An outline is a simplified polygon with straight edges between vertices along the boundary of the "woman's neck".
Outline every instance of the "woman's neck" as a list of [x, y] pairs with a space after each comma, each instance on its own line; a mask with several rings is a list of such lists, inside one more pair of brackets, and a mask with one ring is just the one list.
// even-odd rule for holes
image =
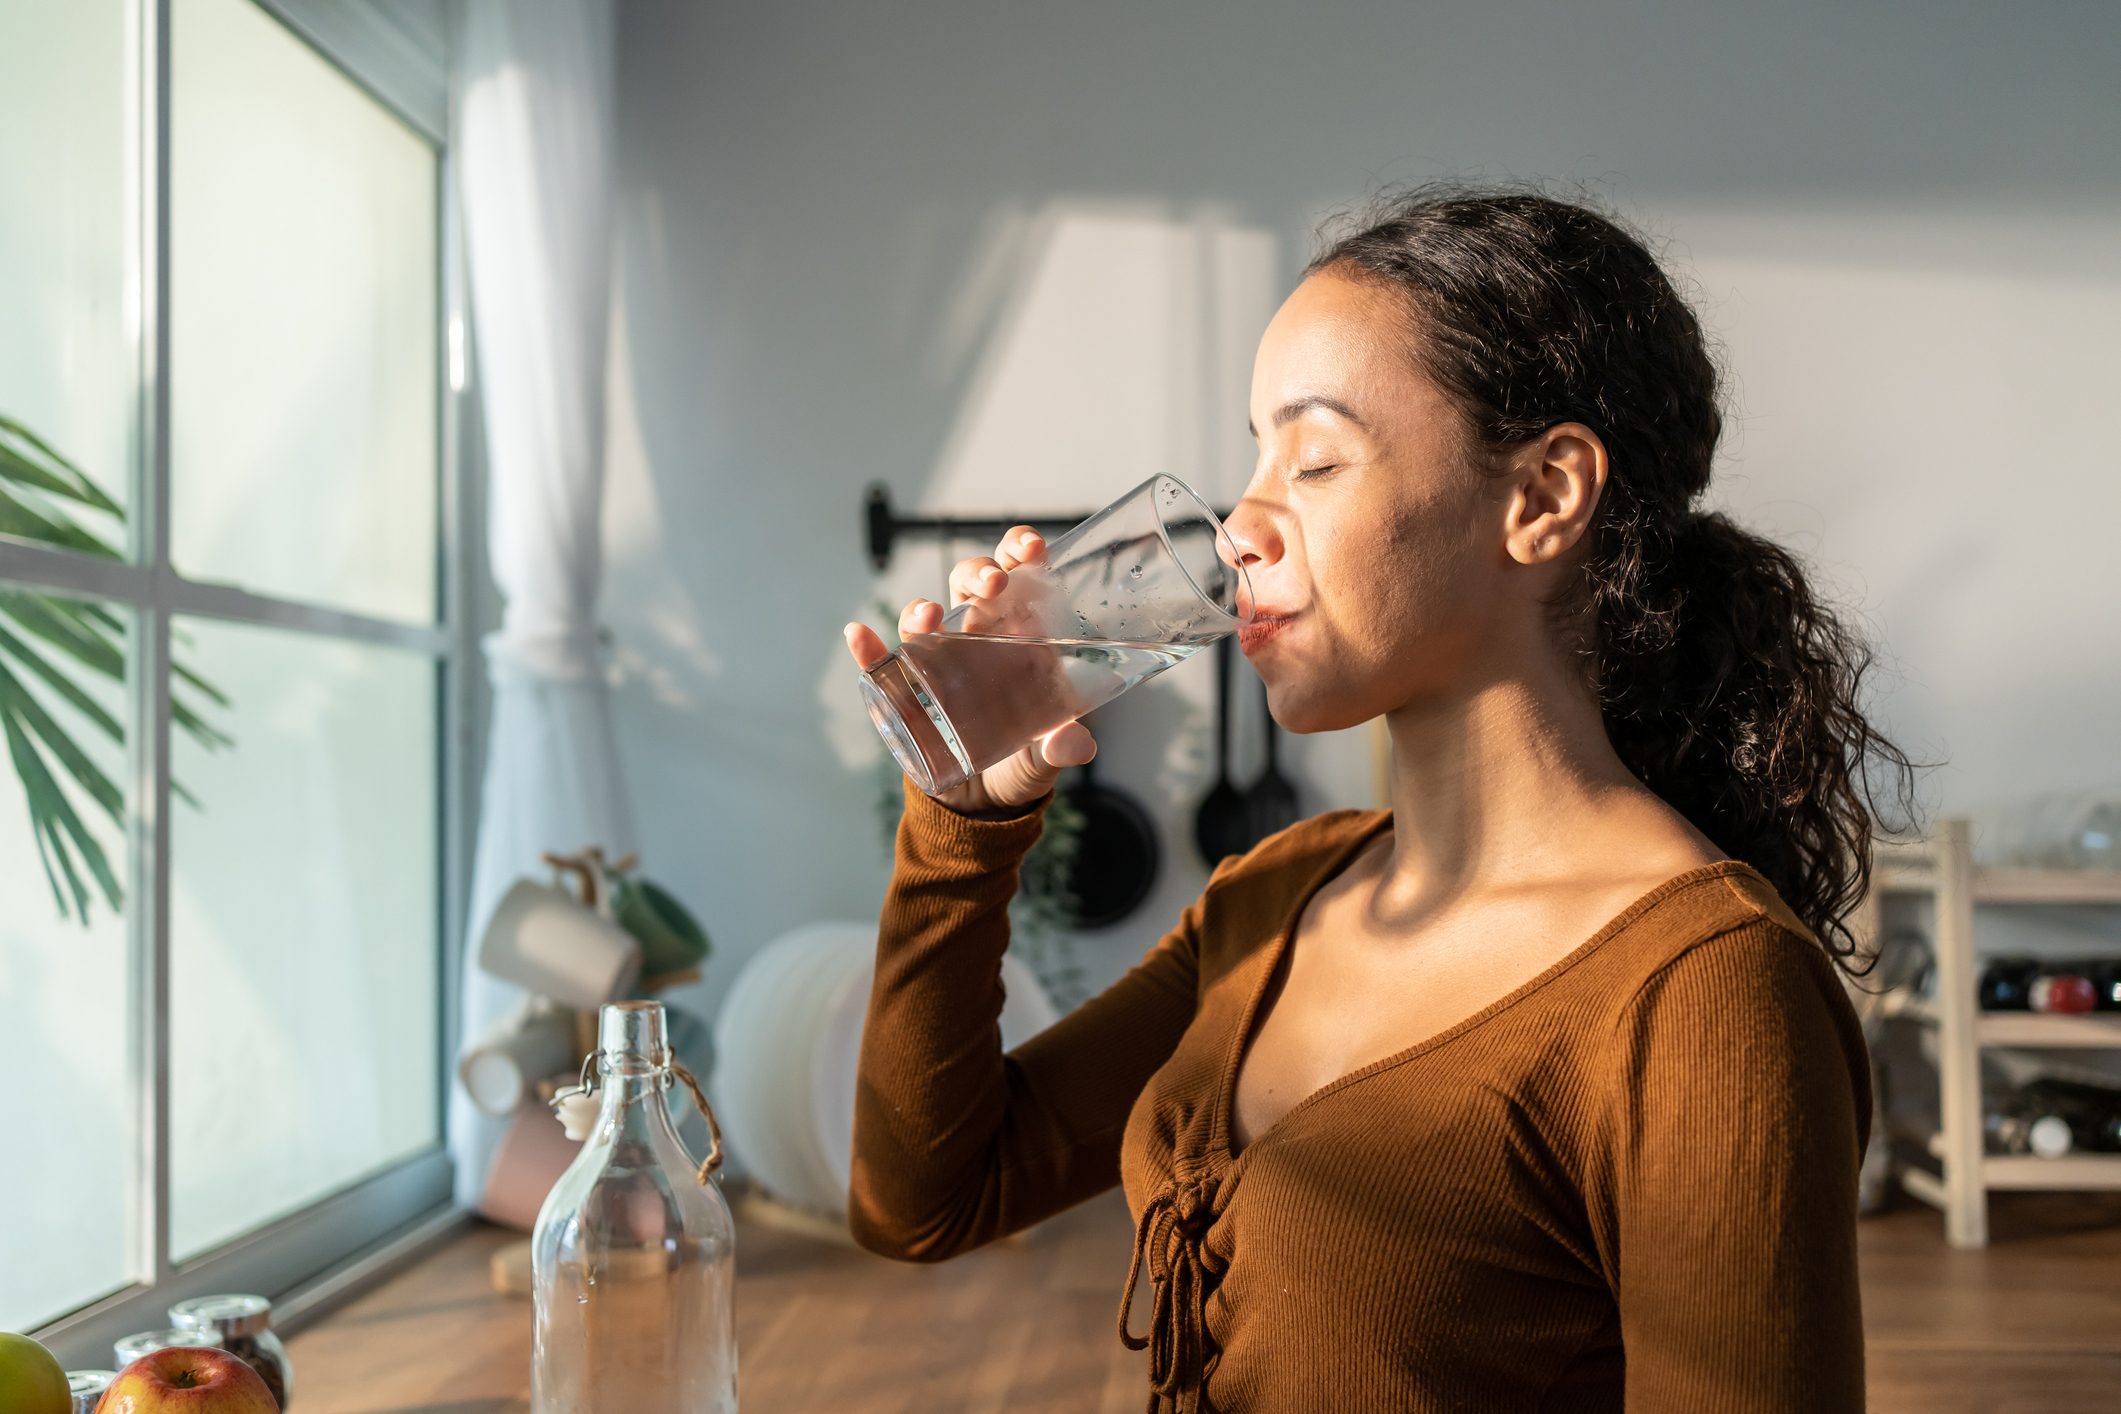
[[1594, 697], [1555, 669], [1546, 678], [1520, 673], [1489, 676], [1455, 697], [1412, 701], [1385, 717], [1393, 746], [1391, 785], [1394, 830], [1390, 858], [1382, 861], [1374, 907], [1379, 918], [1432, 914], [1454, 900], [1506, 885], [1516, 887], [1580, 871], [1590, 842], [1627, 814], [1669, 814], [1614, 753]]

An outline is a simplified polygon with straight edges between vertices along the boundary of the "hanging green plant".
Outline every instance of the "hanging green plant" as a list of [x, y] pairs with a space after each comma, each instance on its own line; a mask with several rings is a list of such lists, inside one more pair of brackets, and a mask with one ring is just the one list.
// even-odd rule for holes
[[[88, 923], [91, 881], [113, 911], [121, 907], [125, 893], [106, 851], [87, 827], [67, 784], [122, 829], [125, 794], [28, 686], [33, 679], [114, 744], [125, 744], [125, 725], [83, 685], [98, 678], [123, 684], [127, 667], [125, 620], [103, 605], [22, 588], [0, 587], [0, 727], [10, 763], [23, 788], [39, 858], [61, 916]], [[0, 535], [104, 559], [123, 560], [123, 551], [75, 519], [85, 509], [124, 523], [125, 513], [91, 478], [18, 421], [0, 415]], [[233, 739], [207, 722], [194, 697], [225, 709], [229, 698], [196, 673], [174, 661], [171, 670], [171, 722], [209, 751], [233, 744]], [[171, 792], [197, 809], [200, 802], [174, 781]], [[173, 630], [172, 639], [188, 646], [189, 640]]]

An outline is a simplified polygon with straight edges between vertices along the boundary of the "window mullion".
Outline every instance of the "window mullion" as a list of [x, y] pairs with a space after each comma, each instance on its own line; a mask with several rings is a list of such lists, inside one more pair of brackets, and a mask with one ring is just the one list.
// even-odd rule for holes
[[173, 1272], [170, 1245], [169, 705], [170, 605], [160, 590], [169, 561], [170, 521], [170, 0], [138, 0], [142, 59], [142, 118], [143, 296], [141, 302], [141, 443], [137, 555], [155, 589], [136, 616], [134, 873], [133, 933], [136, 965], [135, 1094], [140, 1120], [141, 1154], [135, 1194], [138, 1272], [158, 1289]]

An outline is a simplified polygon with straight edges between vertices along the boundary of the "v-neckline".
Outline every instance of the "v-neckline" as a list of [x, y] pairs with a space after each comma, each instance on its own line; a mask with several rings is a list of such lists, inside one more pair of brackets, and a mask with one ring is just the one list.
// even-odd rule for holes
[[1278, 931], [1263, 950], [1265, 958], [1231, 1039], [1226, 1043], [1211, 1126], [1210, 1152], [1220, 1165], [1231, 1170], [1242, 1165], [1257, 1148], [1299, 1112], [1355, 1082], [1425, 1054], [1474, 1028], [1559, 976], [1664, 897], [1695, 881], [1740, 870], [1756, 872], [1742, 860], [1727, 858], [1694, 867], [1669, 878], [1637, 897], [1584, 941], [1531, 978], [1457, 1022], [1401, 1050], [1361, 1066], [1319, 1086], [1290, 1107], [1237, 1151], [1232, 1148], [1235, 1088], [1267, 988], [1275, 976], [1307, 908], [1319, 892], [1393, 822], [1387, 809], [1339, 850], [1327, 856], [1321, 868], [1303, 885]]

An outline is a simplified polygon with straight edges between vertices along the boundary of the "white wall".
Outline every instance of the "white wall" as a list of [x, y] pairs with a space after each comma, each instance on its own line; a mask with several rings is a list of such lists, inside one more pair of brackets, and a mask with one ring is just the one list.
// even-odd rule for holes
[[[1881, 635], [1897, 677], [1879, 680], [1879, 712], [1912, 752], [1951, 758], [1929, 785], [1930, 806], [1959, 809], [2077, 783], [2121, 784], [2111, 726], [2121, 689], [2111, 544], [2121, 508], [2110, 430], [2121, 311], [2120, 11], [2106, 4], [1717, 6], [1689, 3], [1530, 6], [1240, 3], [695, 5], [633, 2], [622, 8], [622, 265], [614, 350], [607, 609], [627, 670], [617, 709], [649, 867], [699, 910], [720, 948], [700, 1003], [713, 1006], [744, 956], [788, 926], [825, 916], [872, 917], [887, 873], [872, 810], [874, 751], [838, 640], [843, 619], [936, 587], [937, 552], [913, 548], [880, 584], [859, 552], [859, 493], [881, 478], [904, 508], [953, 513], [1086, 509], [1153, 470], [1172, 469], [1226, 503], [1250, 469], [1243, 404], [1253, 341], [1306, 258], [1316, 218], [1385, 182], [1455, 174], [1582, 180], [1660, 238], [1726, 347], [1737, 413], [1720, 475], [1720, 499], [1809, 554]], [[1148, 907], [1082, 949], [1098, 980], [1127, 967], [1203, 882], [1187, 841], [1208, 697], [1204, 663], [1132, 695], [1109, 712], [1104, 758], [1169, 824], [1170, 867]], [[1366, 745], [1347, 733], [1298, 743], [1310, 807], [1369, 803]]]

